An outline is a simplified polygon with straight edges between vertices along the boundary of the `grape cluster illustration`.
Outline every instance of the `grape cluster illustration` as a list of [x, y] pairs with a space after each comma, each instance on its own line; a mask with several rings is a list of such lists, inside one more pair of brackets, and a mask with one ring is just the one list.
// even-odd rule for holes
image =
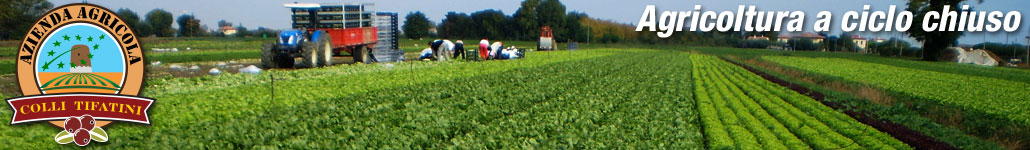
[[106, 142], [107, 138], [106, 132], [101, 128], [96, 125], [96, 121], [93, 116], [87, 114], [77, 117], [73, 116], [68, 118], [64, 121], [64, 130], [56, 135], [55, 139], [58, 143], [65, 144], [74, 142], [77, 146], [83, 146], [88, 145], [91, 141]]

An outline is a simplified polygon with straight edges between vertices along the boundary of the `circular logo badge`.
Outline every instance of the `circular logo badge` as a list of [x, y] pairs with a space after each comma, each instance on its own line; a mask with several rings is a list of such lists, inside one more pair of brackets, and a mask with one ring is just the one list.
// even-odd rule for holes
[[23, 96], [6, 100], [15, 112], [12, 114], [11, 125], [41, 121], [46, 121], [62, 129], [53, 137], [57, 143], [84, 146], [93, 141], [106, 143], [108, 136], [103, 127], [115, 121], [151, 124], [147, 112], [155, 99], [138, 97], [144, 78], [144, 66], [142, 48], [131, 28], [110, 10], [96, 5], [88, 4], [70, 4], [55, 8], [34, 23], [19, 46], [16, 64], [17, 80]]
[[56, 8], [35, 23], [26, 35], [18, 52], [17, 75], [19, 84], [23, 95], [31, 95], [69, 93], [102, 93], [107, 94], [134, 95], [139, 94], [143, 79], [144, 68], [142, 48], [130, 27], [111, 11], [105, 8], [90, 4], [71, 4]]

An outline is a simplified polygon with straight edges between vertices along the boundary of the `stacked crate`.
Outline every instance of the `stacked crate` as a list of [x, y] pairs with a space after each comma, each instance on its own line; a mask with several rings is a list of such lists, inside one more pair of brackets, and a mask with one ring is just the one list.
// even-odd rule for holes
[[378, 41], [375, 47], [373, 54], [378, 62], [385, 62], [402, 61], [404, 52], [399, 49], [398, 39], [399, 41], [398, 14], [394, 12], [377, 12], [374, 18], [373, 24], [378, 28], [377, 37], [378, 37]]
[[[321, 4], [320, 8], [317, 11], [317, 16], [319, 21], [315, 28], [348, 28], [369, 27], [373, 26], [374, 11], [372, 11], [372, 4], [364, 3], [353, 3], [349, 4]], [[299, 8], [293, 8], [292, 10], [293, 28], [297, 29], [302, 28], [307, 28], [311, 27], [310, 14], [307, 9]]]

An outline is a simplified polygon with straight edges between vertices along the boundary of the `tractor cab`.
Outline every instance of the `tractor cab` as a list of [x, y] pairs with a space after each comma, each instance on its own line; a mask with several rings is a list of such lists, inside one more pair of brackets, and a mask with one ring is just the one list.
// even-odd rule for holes
[[[320, 4], [314, 3], [296, 3], [284, 4], [283, 6], [291, 9], [292, 15], [291, 13], [293, 23], [292, 25], [292, 29], [282, 30], [277, 38], [277, 42], [279, 42], [278, 49], [288, 50], [283, 53], [289, 53], [294, 52], [300, 48], [302, 42], [306, 42], [307, 39], [318, 39], [311, 37], [313, 30], [307, 30], [310, 29], [315, 29], [319, 21], [318, 15], [317, 15], [319, 8], [321, 8]], [[297, 17], [298, 13], [311, 14], [306, 17]], [[297, 21], [306, 22], [311, 22], [298, 24]]]

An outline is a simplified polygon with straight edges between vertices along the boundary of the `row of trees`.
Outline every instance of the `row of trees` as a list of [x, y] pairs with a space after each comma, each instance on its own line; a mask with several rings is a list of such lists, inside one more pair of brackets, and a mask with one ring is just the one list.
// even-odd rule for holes
[[35, 20], [40, 18], [43, 13], [45, 13], [54, 7], [53, 4], [45, 0], [2, 0], [0, 3], [0, 40], [21, 40], [26, 32], [31, 27]]
[[[180, 36], [185, 37], [208, 36], [225, 36], [217, 30], [213, 32], [207, 28], [200, 24], [200, 20], [189, 14], [180, 15], [177, 19], [173, 20], [173, 14], [162, 9], [154, 9], [141, 16], [129, 9], [121, 8], [115, 12], [124, 22], [132, 27], [137, 36], [144, 37], [150, 36], [165, 37], [169, 37]], [[15, 40], [22, 39], [27, 30], [31, 27], [33, 23], [45, 13], [54, 7], [53, 4], [45, 0], [6, 0], [0, 2], [0, 40]], [[247, 36], [267, 34], [274, 35], [277, 31], [270, 29], [260, 28], [255, 31], [250, 31], [241, 25], [235, 27], [237, 30], [237, 36]], [[223, 20], [219, 22], [219, 27], [225, 25], [232, 26], [232, 24]], [[178, 23], [179, 29], [173, 28], [172, 23]]]
[[[995, 54], [1003, 59], [1020, 58], [1026, 60], [1027, 53], [1028, 49], [1030, 49], [1027, 45], [1011, 43], [1012, 44], [987, 42], [988, 43], [982, 43], [974, 45], [970, 48], [977, 49], [985, 49]], [[1007, 61], [1009, 60], [1004, 60]]]
[[512, 15], [506, 15], [501, 10], [489, 9], [473, 12], [469, 14], [457, 12], [448, 12], [443, 20], [438, 24], [428, 20], [424, 13], [416, 11], [408, 14], [402, 28], [407, 38], [416, 38], [431, 37], [428, 29], [437, 28], [437, 36], [443, 38], [466, 39], [484, 38], [504, 40], [534, 40], [540, 36], [540, 27], [549, 26], [553, 29], [554, 38], [559, 42], [574, 41], [588, 41], [591, 34], [581, 23], [583, 19], [588, 18], [587, 14], [576, 12], [566, 13], [566, 7], [558, 0], [526, 0], [521, 3], [521, 7]]
[[[201, 24], [201, 21], [191, 14], [184, 14], [177, 17], [174, 21], [178, 26], [178, 30], [172, 27], [173, 19], [171, 13], [162, 9], [155, 9], [145, 14], [145, 18], [142, 18], [130, 9], [122, 8], [115, 12], [120, 17], [128, 24], [133, 27], [134, 32], [139, 36], [144, 37], [148, 36], [165, 37], [175, 37], [173, 36], [187, 37], [227, 36], [217, 29], [213, 30]], [[274, 35], [278, 31], [261, 27], [254, 31], [249, 30], [240, 24], [234, 27], [238, 31], [234, 36], [238, 36], [243, 37], [247, 36]], [[228, 26], [233, 27], [232, 23], [221, 19], [218, 23], [218, 27]]]
[[922, 49], [914, 46], [907, 41], [896, 38], [892, 38], [882, 42], [871, 42], [867, 48], [871, 52], [877, 54], [881, 56], [896, 57], [917, 57], [917, 58], [922, 56]]

